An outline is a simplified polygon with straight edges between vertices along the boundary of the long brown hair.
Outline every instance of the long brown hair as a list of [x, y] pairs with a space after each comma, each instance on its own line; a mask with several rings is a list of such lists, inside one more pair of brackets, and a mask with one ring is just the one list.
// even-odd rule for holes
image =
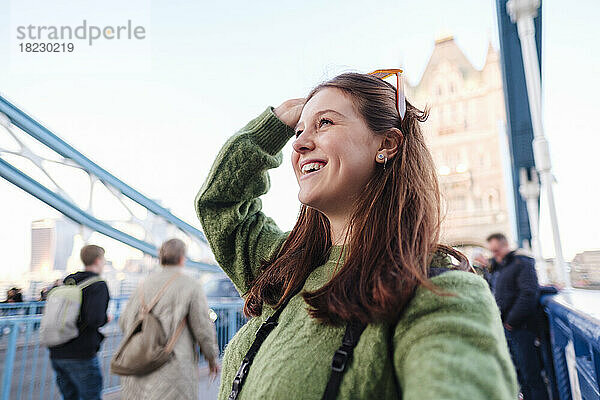
[[[320, 289], [302, 294], [311, 316], [323, 322], [337, 325], [353, 319], [366, 323], [382, 321], [395, 321], [412, 296], [418, 285], [437, 290], [428, 278], [429, 266], [434, 255], [442, 253], [452, 256], [465, 264], [466, 260], [462, 254], [438, 243], [441, 222], [440, 195], [434, 163], [425, 143], [419, 124], [426, 120], [428, 112], [419, 110], [407, 102], [405, 117], [401, 120], [395, 105], [395, 87], [388, 82], [370, 75], [355, 73], [344, 73], [315, 87], [307, 97], [307, 101], [323, 88], [337, 88], [351, 99], [355, 108], [375, 135], [384, 135], [395, 127], [401, 130], [404, 138], [399, 138], [399, 151], [387, 164], [386, 168], [378, 168], [356, 201], [351, 217], [347, 237], [347, 253], [339, 272]], [[278, 307], [289, 294], [301, 286], [309, 274], [318, 266], [326, 263], [331, 247], [330, 225], [327, 217], [316, 209], [302, 205], [297, 222], [279, 252], [272, 259], [263, 261], [262, 271], [252, 284], [245, 302], [244, 312], [249, 316], [261, 315], [263, 303]]]

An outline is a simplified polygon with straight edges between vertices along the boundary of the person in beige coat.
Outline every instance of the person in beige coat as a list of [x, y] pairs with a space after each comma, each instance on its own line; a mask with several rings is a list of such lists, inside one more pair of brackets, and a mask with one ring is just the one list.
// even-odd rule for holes
[[185, 260], [185, 245], [180, 239], [172, 239], [165, 242], [161, 247], [159, 254], [162, 269], [148, 276], [138, 287], [128, 302], [119, 320], [120, 329], [126, 333], [135, 321], [141, 306], [141, 295], [147, 305], [167, 282], [177, 275], [168, 286], [157, 303], [152, 312], [160, 321], [168, 339], [172, 336], [183, 318], [187, 318], [187, 325], [173, 348], [174, 357], [158, 369], [144, 376], [124, 376], [121, 381], [123, 399], [158, 399], [199, 399], [199, 358], [196, 345], [200, 345], [200, 350], [208, 362], [211, 378], [216, 377], [219, 371], [218, 360], [218, 349], [215, 326], [209, 317], [209, 311], [206, 298], [199, 283], [183, 274], [183, 267]]

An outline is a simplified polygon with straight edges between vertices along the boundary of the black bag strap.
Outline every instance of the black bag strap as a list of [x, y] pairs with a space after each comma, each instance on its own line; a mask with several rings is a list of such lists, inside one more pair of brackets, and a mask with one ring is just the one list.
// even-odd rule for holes
[[341, 346], [336, 351], [333, 357], [331, 367], [332, 371], [324, 393], [322, 399], [323, 400], [334, 400], [337, 396], [343, 375], [346, 369], [347, 364], [350, 360], [361, 335], [366, 327], [366, 324], [356, 321], [347, 323]]
[[[347, 365], [351, 358], [354, 350], [366, 326], [365, 324], [357, 321], [352, 321], [347, 323], [345, 333], [342, 342], [342, 344], [334, 354], [331, 366], [332, 371], [323, 396], [321, 400], [335, 400], [339, 391], [340, 384]], [[428, 270], [428, 279], [437, 276], [450, 270], [451, 269], [440, 267], [433, 267]], [[394, 374], [394, 380], [399, 393], [400, 389]], [[393, 347], [393, 338], [390, 343]], [[393, 355], [393, 349], [390, 354]]]
[[[367, 324], [356, 321], [347, 322], [342, 344], [334, 354], [331, 366], [332, 370], [327, 386], [323, 395], [322, 400], [333, 400], [337, 396], [343, 375], [346, 370], [347, 365], [351, 358], [354, 350]], [[232, 383], [232, 389], [227, 400], [236, 400], [248, 374], [251, 365], [260, 347], [270, 333], [278, 324], [278, 319], [284, 309], [292, 298], [302, 290], [304, 284], [302, 284], [287, 297], [281, 305], [257, 330], [255, 339], [251, 346], [244, 357]], [[445, 268], [432, 268], [429, 272], [429, 277], [436, 276], [449, 270]]]
[[301, 291], [304, 284], [302, 284], [286, 298], [277, 310], [270, 316], [266, 320], [257, 330], [255, 339], [251, 346], [244, 357], [240, 366], [234, 378], [232, 385], [232, 389], [228, 397], [228, 400], [236, 400], [247, 376], [250, 367], [260, 347], [270, 333], [278, 324], [278, 319], [284, 309], [292, 298]]

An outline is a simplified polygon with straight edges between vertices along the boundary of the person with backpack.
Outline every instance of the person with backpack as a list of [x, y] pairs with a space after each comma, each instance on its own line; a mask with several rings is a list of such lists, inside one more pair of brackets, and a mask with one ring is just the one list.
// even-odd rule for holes
[[148, 276], [138, 287], [128, 302], [119, 320], [119, 325], [124, 334], [123, 339], [111, 362], [111, 371], [122, 376], [121, 380], [122, 398], [130, 400], [139, 400], [199, 399], [199, 360], [198, 347], [208, 363], [210, 376], [213, 380], [219, 372], [218, 358], [219, 354], [215, 327], [209, 316], [209, 310], [206, 297], [203, 292], [200, 282], [191, 279], [183, 273], [186, 249], [185, 243], [179, 239], [170, 239], [162, 244], [159, 251], [161, 269]]
[[[461, 399], [514, 400], [518, 393], [515, 373], [506, 344], [499, 313], [486, 282], [469, 268], [465, 256], [440, 242], [440, 195], [435, 167], [419, 125], [427, 116], [405, 100], [399, 70], [376, 70], [371, 74], [344, 73], [315, 87], [305, 99], [290, 99], [276, 108], [269, 106], [224, 144], [195, 199], [196, 212], [217, 261], [245, 299], [244, 312], [251, 317], [225, 347], [218, 399]], [[293, 137], [291, 163], [299, 188], [300, 212], [292, 232], [284, 232], [262, 212], [261, 198], [271, 186], [267, 170], [281, 165], [283, 146]], [[384, 79], [393, 76], [396, 86]]]
[[56, 287], [49, 292], [40, 327], [40, 341], [49, 348], [52, 368], [55, 372], [57, 384], [64, 400], [101, 400], [103, 379], [97, 354], [105, 336], [98, 330], [109, 321], [107, 310], [110, 297], [107, 285], [100, 277], [105, 265], [105, 249], [95, 245], [85, 245], [80, 252], [80, 257], [84, 265], [84, 270], [68, 275], [63, 281], [63, 285]]

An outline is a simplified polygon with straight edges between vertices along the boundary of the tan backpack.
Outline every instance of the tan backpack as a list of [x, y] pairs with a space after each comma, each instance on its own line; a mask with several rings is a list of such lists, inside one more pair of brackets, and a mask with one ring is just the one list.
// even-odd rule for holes
[[187, 324], [187, 317], [183, 318], [172, 337], [167, 341], [166, 335], [158, 318], [151, 312], [167, 288], [180, 274], [177, 274], [170, 279], [166, 283], [147, 306], [145, 303], [143, 290], [140, 290], [141, 308], [136, 320], [124, 337], [113, 357], [110, 365], [111, 373], [124, 376], [134, 375], [141, 376], [154, 371], [170, 360], [174, 346]]

